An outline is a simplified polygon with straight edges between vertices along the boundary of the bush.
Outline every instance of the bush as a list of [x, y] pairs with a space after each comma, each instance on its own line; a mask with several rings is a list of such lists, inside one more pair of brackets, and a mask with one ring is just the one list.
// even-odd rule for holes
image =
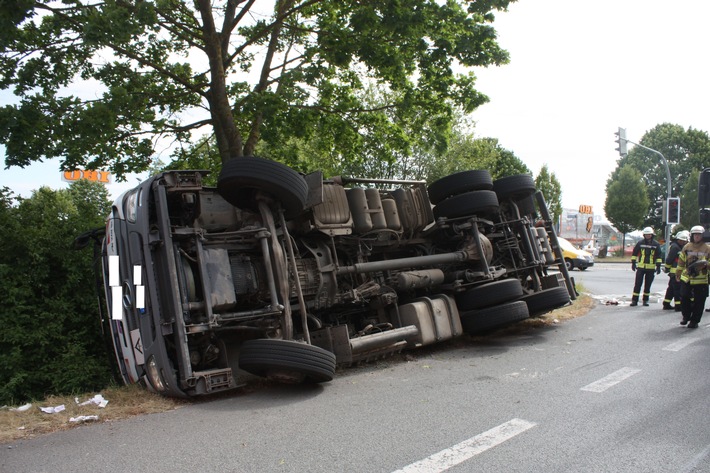
[[63, 394], [100, 389], [111, 381], [110, 364], [102, 340], [93, 272], [91, 251], [79, 252], [72, 249], [73, 240], [79, 233], [101, 225], [109, 205], [106, 190], [100, 184], [80, 181], [65, 190], [38, 189], [27, 199], [15, 198], [6, 187], [0, 194], [0, 245], [4, 250], [0, 257], [0, 300], [4, 301], [0, 317], [0, 404], [22, 402], [52, 394]]

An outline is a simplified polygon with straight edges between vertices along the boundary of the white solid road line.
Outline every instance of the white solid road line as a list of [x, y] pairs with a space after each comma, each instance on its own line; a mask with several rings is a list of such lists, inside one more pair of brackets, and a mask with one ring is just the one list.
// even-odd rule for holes
[[444, 471], [510, 439], [536, 425], [537, 424], [516, 418], [460, 443], [402, 468], [393, 473], [434, 473]]
[[581, 388], [580, 390], [600, 393], [636, 374], [642, 370], [638, 369], [625, 367], [599, 380]]

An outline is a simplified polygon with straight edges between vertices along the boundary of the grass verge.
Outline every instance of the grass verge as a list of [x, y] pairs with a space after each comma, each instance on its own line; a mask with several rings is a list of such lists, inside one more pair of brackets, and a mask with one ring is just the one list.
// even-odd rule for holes
[[[95, 393], [75, 396], [51, 396], [41, 401], [33, 401], [31, 407], [24, 411], [14, 411], [9, 408], [0, 409], [0, 443], [5, 443], [20, 439], [32, 438], [38, 435], [70, 429], [82, 424], [82, 422], [71, 422], [70, 419], [82, 416], [97, 416], [98, 420], [86, 422], [109, 422], [139, 415], [174, 410], [186, 402], [168, 398], [147, 391], [136, 385], [111, 387], [101, 391], [102, 396], [109, 402], [103, 409], [95, 404], [89, 404], [82, 406], [78, 404], [93, 398]], [[40, 407], [56, 407], [62, 405], [66, 408], [62, 412], [50, 413], [41, 412]]]

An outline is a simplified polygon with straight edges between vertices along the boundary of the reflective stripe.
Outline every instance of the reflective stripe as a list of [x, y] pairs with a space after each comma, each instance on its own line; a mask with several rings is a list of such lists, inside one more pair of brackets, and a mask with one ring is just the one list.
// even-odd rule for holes
[[659, 243], [652, 239], [650, 243], [645, 243], [645, 241], [640, 241], [634, 248], [631, 260], [633, 262], [637, 262], [637, 267], [643, 269], [655, 269], [655, 267], [663, 262], [660, 256], [660, 247]]

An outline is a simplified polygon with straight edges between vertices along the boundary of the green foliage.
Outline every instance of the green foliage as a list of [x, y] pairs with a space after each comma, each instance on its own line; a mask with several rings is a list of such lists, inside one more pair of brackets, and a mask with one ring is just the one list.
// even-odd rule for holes
[[72, 250], [73, 239], [82, 232], [103, 225], [103, 217], [109, 208], [106, 189], [100, 184], [82, 180], [72, 184], [69, 189], [57, 191], [44, 187], [34, 192], [29, 199], [16, 198], [5, 188], [0, 199], [0, 268], [0, 298], [3, 302], [3, 309], [0, 313], [0, 397], [0, 403], [22, 402], [34, 398], [43, 398], [47, 393], [60, 394], [99, 389], [110, 381], [110, 367], [101, 336], [100, 324], [97, 315], [97, 300], [92, 268], [92, 252]]
[[[506, 64], [509, 54], [497, 45], [493, 11], [505, 10], [512, 0], [465, 1], [401, 0], [274, 1], [270, 16], [264, 2], [154, 0], [137, 2], [109, 0], [103, 2], [18, 0], [0, 4], [0, 89], [12, 89], [18, 101], [0, 108], [0, 143], [6, 146], [6, 165], [25, 166], [38, 159], [60, 158], [62, 168], [108, 169], [118, 176], [150, 168], [157, 147], [173, 143], [186, 150], [195, 132], [210, 135], [221, 161], [255, 153], [263, 143], [284, 153], [290, 145], [292, 154], [278, 157], [286, 163], [304, 156], [297, 151], [315, 152], [307, 161], [319, 159], [334, 169], [347, 162], [365, 166], [375, 158], [391, 164], [403, 157], [416, 156], [416, 147], [444, 150], [456, 107], [469, 113], [488, 99], [475, 89], [475, 78], [466, 68]], [[364, 91], [375, 89], [386, 102], [375, 107]]]
[[[678, 125], [663, 123], [646, 132], [640, 141], [642, 145], [660, 152], [666, 158], [671, 178], [671, 190], [672, 196], [682, 195], [692, 172], [703, 169], [710, 160], [710, 137], [707, 132], [691, 128], [685, 129]], [[612, 180], [623, 166], [629, 165], [639, 171], [648, 188], [648, 198], [651, 203], [662, 202], [667, 198], [668, 188], [668, 182], [666, 170], [661, 158], [657, 154], [639, 147], [631, 147], [627, 156], [619, 160], [616, 170], [612, 174]], [[646, 223], [656, 228], [662, 228], [662, 217], [661, 206], [653, 204], [649, 207], [645, 216]], [[697, 197], [691, 205], [695, 208], [695, 221], [697, 221]]]
[[546, 164], [541, 169], [535, 179], [536, 188], [542, 192], [554, 222], [558, 222], [560, 217], [562, 214], [561, 195], [562, 195], [561, 185], [554, 173], [550, 173]]
[[424, 165], [427, 182], [431, 182], [456, 172], [472, 169], [488, 169], [494, 180], [500, 177], [517, 174], [532, 174], [529, 168], [512, 152], [501, 147], [496, 138], [476, 138], [471, 134], [466, 134], [456, 131], [452, 136], [449, 148], [444, 153], [429, 160]]
[[644, 218], [648, 211], [649, 205], [646, 186], [643, 181], [641, 173], [631, 166], [626, 165], [613, 174], [607, 183], [604, 210], [605, 214], [609, 220], [618, 230], [624, 234], [640, 228], [644, 225]]
[[221, 163], [216, 145], [213, 139], [203, 138], [192, 146], [186, 147], [182, 147], [173, 153], [173, 161], [166, 166], [156, 169], [155, 175], [158, 171], [171, 170], [207, 170], [211, 173], [203, 180], [204, 185], [212, 186], [216, 186], [219, 173], [221, 169]]

